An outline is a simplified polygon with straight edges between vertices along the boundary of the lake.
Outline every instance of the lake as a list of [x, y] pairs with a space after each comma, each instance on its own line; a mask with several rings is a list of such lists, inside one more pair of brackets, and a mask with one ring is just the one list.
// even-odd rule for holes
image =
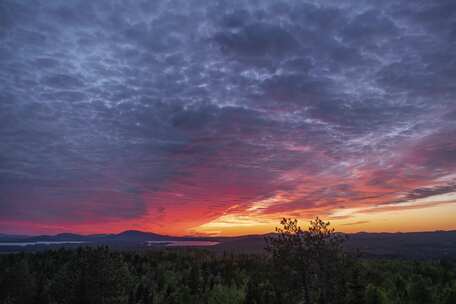
[[209, 241], [187, 241], [183, 240], [181, 241], [148, 241], [145, 243], [149, 246], [160, 246], [160, 245], [168, 247], [198, 247], [213, 246], [219, 244], [219, 242]]

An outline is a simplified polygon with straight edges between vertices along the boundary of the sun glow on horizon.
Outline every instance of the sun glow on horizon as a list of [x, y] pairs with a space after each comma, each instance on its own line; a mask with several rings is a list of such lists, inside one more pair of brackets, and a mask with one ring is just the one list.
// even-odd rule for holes
[[[406, 232], [442, 230], [456, 230], [456, 192], [453, 192], [420, 199], [416, 199], [397, 203], [392, 203], [362, 208], [347, 208], [334, 210], [325, 215], [314, 214], [330, 222], [338, 231], [351, 233], [364, 231], [369, 232]], [[221, 235], [232, 236], [236, 235], [264, 233], [272, 232], [279, 224], [281, 218], [286, 217], [297, 218], [304, 228], [313, 217], [298, 217], [294, 214], [280, 214], [267, 215], [261, 214], [261, 209], [276, 202], [276, 198], [271, 198], [252, 204], [252, 207], [247, 208], [247, 213], [225, 214], [211, 221], [190, 229], [194, 234]], [[435, 218], [439, 218], [437, 224]]]

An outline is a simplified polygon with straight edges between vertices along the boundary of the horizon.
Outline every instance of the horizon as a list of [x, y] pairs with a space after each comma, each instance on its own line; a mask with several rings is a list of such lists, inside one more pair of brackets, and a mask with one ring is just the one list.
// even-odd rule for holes
[[[101, 233], [78, 233], [69, 231], [61, 232], [53, 234], [13, 234], [0, 232], [0, 236], [13, 236], [29, 237], [52, 236], [50, 237], [66, 234], [82, 236], [109, 235], [117, 235], [128, 232], [134, 232], [150, 234], [172, 237], [193, 238], [218, 238], [225, 237], [229, 238], [261, 236], [273, 234], [277, 233], [276, 231], [272, 231], [264, 233], [258, 234], [254, 234], [228, 235], [211, 235], [207, 234], [193, 235], [176, 235], [160, 234], [152, 231], [134, 230], [122, 230], [124, 231]], [[348, 235], [363, 234], [404, 234], [427, 233], [449, 233], [456, 232], [456, 228], [455, 230], [437, 230], [409, 231], [405, 232], [401, 231], [385, 231], [373, 232], [365, 231], [345, 232], [341, 232], [336, 230], [335, 233], [340, 233]]]
[[272, 232], [283, 217], [298, 219], [303, 225], [316, 216], [326, 220], [339, 232], [411, 232], [456, 230], [456, 32], [453, 1], [398, 3], [394, 0], [380, 1], [228, 1], [171, 2], [167, 1], [41, 1], [27, 2], [7, 0], [0, 2], [0, 204], [0, 231], [7, 234], [111, 233], [132, 230], [148, 231], [165, 235], [202, 235], [237, 236]]

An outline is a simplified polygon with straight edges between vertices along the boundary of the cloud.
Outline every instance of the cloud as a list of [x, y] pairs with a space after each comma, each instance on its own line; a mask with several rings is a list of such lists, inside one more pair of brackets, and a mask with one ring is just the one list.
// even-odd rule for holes
[[237, 31], [228, 32], [228, 31], [217, 33], [214, 38], [216, 42], [220, 44], [222, 51], [228, 52], [232, 52], [238, 55], [243, 56], [253, 57], [271, 55], [281, 56], [294, 51], [299, 48], [299, 44], [289, 32], [278, 26], [264, 22], [260, 22], [256, 23], [252, 23], [242, 27]]
[[394, 2], [266, 1], [254, 4], [247, 2], [174, 3], [167, 1], [78, 1], [25, 3], [7, 0], [0, 4], [0, 223], [36, 222], [57, 227], [66, 221], [73, 227], [89, 230], [94, 221], [131, 225], [134, 220], [145, 228], [169, 229], [174, 224], [176, 233], [186, 233], [196, 226], [207, 223], [236, 209], [237, 216], [251, 216], [249, 208], [262, 201], [275, 201], [256, 210], [255, 216], [273, 217], [285, 213], [309, 216], [345, 208], [367, 207], [453, 191], [452, 181], [441, 181], [454, 173], [455, 87], [454, 5], [452, 1], [412, 4]]
[[341, 224], [343, 226], [351, 226], [365, 224], [369, 223], [369, 221], [355, 221], [357, 222], [352, 222]]

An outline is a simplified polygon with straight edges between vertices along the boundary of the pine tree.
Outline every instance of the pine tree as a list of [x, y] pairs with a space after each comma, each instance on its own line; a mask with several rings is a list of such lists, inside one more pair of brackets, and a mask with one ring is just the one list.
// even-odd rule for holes
[[386, 297], [383, 291], [379, 288], [373, 285], [369, 284], [366, 289], [365, 302], [367, 304], [386, 304]]

